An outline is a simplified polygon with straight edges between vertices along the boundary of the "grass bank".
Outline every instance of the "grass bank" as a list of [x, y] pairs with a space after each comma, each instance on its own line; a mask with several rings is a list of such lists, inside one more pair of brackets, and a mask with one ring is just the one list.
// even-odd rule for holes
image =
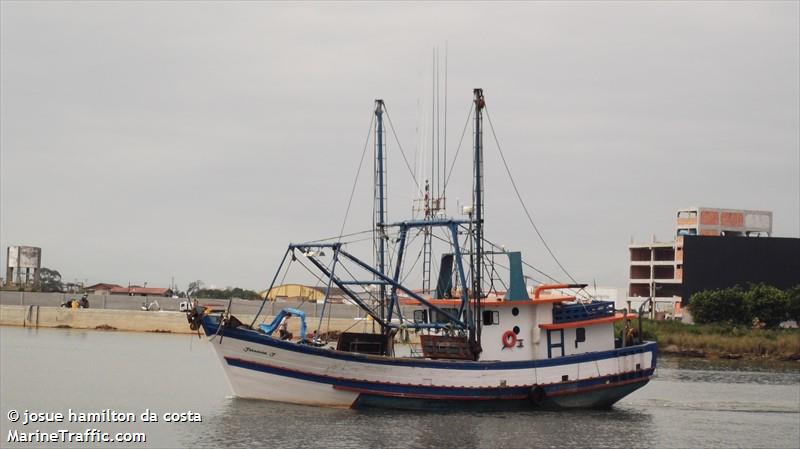
[[677, 321], [658, 321], [644, 320], [642, 328], [645, 339], [657, 341], [661, 352], [697, 357], [765, 359], [780, 360], [800, 360], [800, 329], [753, 329], [728, 325], [703, 325], [687, 324]]

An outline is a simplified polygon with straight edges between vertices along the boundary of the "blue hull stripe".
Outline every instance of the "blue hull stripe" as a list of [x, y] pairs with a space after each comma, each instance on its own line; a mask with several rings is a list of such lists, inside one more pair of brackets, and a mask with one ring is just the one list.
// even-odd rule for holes
[[[257, 344], [278, 348], [289, 351], [308, 354], [340, 360], [364, 363], [396, 366], [463, 370], [506, 370], [539, 368], [590, 362], [630, 355], [651, 352], [653, 356], [652, 366], [655, 367], [655, 357], [657, 345], [654, 341], [634, 346], [547, 359], [514, 361], [456, 361], [383, 357], [338, 351], [283, 341], [252, 330], [227, 328], [220, 334], [227, 338], [232, 338]], [[207, 336], [216, 335], [218, 328], [218, 318], [206, 315], [201, 323]]]
[[[441, 399], [498, 400], [510, 400], [527, 398], [533, 385], [505, 387], [456, 387], [401, 384], [356, 380], [316, 374], [278, 367], [261, 363], [226, 357], [226, 362], [231, 366], [312, 382], [328, 384], [336, 388], [378, 395]], [[577, 381], [556, 383], [542, 386], [547, 394], [556, 396], [577, 393], [587, 388], [608, 387], [636, 381], [647, 381], [653, 373], [653, 369], [649, 369], [620, 374], [587, 379]]]

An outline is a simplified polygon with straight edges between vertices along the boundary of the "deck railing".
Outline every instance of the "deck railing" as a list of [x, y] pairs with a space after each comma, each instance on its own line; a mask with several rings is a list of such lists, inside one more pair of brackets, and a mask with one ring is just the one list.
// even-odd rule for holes
[[610, 301], [596, 301], [589, 303], [581, 303], [561, 305], [555, 305], [553, 309], [553, 323], [558, 323], [587, 320], [614, 315], [614, 302]]

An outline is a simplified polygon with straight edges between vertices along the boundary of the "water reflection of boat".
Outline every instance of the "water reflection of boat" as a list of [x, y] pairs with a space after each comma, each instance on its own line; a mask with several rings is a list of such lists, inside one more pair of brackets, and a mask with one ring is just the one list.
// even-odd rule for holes
[[[441, 210], [425, 184], [424, 217], [391, 224], [386, 222], [383, 141], [384, 102], [376, 100], [375, 121], [376, 174], [375, 263], [368, 263], [352, 254], [342, 239], [289, 245], [273, 281], [273, 285], [286, 264], [305, 259], [329, 289], [337, 288], [374, 320], [375, 333], [344, 332], [339, 336], [335, 349], [315, 346], [302, 331], [298, 342], [274, 337], [277, 320], [265, 326], [256, 326], [258, 315], [249, 326], [228, 313], [208, 313], [196, 308], [188, 317], [195, 327], [201, 326], [210, 338], [236, 396], [294, 403], [341, 407], [371, 406], [419, 409], [443, 407], [507, 408], [524, 407], [559, 408], [607, 407], [648, 382], [656, 368], [656, 343], [639, 341], [631, 332], [615, 339], [614, 323], [626, 318], [614, 310], [613, 303], [578, 297], [585, 284], [540, 284], [532, 293], [527, 290], [520, 252], [499, 251], [483, 238], [483, 112], [485, 105], [482, 89], [474, 90], [473, 201], [466, 218], [453, 218], [429, 212]], [[405, 286], [404, 259], [413, 236], [422, 235], [426, 243], [436, 234], [447, 247], [441, 254], [436, 288], [421, 292]], [[508, 261], [503, 293], [487, 283], [494, 284], [498, 258]], [[400, 352], [398, 341], [406, 340], [409, 331], [419, 332], [419, 346]], [[404, 316], [401, 301], [414, 308], [413, 315]], [[386, 245], [394, 243], [393, 257], [388, 257]], [[422, 268], [431, 266], [429, 253]]]

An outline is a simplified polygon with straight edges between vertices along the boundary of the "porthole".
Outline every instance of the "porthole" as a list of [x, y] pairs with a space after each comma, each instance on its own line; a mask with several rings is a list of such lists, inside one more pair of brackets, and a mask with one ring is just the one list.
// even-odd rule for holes
[[520, 328], [518, 326], [514, 326], [513, 328], [513, 332], [517, 335], [519, 335], [520, 331]]
[[512, 315], [514, 316], [518, 316], [519, 314], [519, 309], [517, 307], [513, 307], [515, 308], [512, 308]]

